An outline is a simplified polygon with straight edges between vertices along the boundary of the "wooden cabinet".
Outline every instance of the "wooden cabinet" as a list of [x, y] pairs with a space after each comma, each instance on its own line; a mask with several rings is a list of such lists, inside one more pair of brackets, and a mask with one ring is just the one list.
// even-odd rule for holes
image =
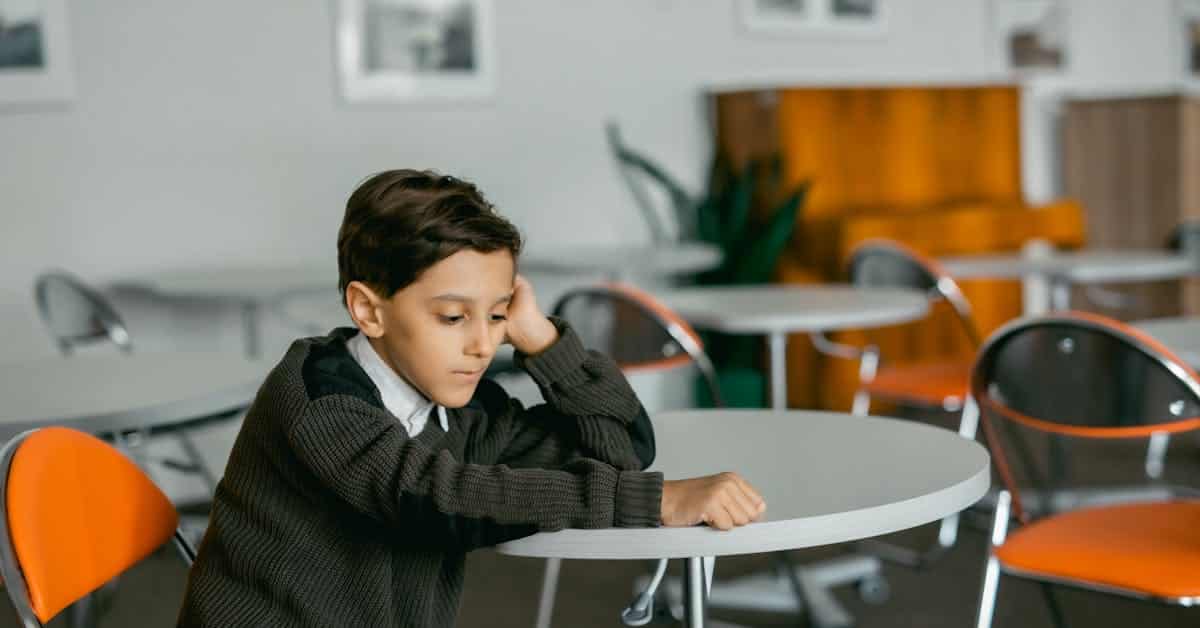
[[[1180, 95], [1167, 94], [1148, 97], [1068, 100], [1064, 105], [1062, 121], [1062, 176], [1064, 193], [1079, 200], [1084, 207], [1088, 245], [1097, 248], [1164, 248], [1168, 235], [1182, 219], [1200, 217], [1200, 100]], [[1087, 306], [1126, 319], [1171, 315], [1184, 311], [1193, 314], [1200, 313], [1200, 284], [1195, 280], [1154, 282], [1143, 285], [1120, 286], [1120, 292], [1134, 298], [1129, 307], [1110, 311], [1092, 302]], [[1086, 292], [1077, 289], [1073, 299], [1087, 299]]]

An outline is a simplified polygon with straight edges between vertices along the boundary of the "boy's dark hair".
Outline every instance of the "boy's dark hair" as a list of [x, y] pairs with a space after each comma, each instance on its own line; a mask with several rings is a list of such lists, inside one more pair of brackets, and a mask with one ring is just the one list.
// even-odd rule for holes
[[339, 290], [343, 296], [350, 281], [361, 281], [386, 298], [414, 282], [430, 267], [464, 248], [486, 253], [507, 249], [517, 259], [522, 243], [518, 230], [497, 212], [473, 184], [451, 176], [444, 176], [432, 171], [403, 169], [382, 172], [368, 178], [350, 196], [338, 235]]

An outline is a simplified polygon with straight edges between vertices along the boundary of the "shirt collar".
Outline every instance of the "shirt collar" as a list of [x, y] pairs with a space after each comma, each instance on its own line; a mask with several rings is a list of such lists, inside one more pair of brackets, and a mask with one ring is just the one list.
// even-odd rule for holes
[[447, 413], [445, 408], [427, 399], [385, 362], [378, 354], [365, 335], [360, 332], [356, 334], [347, 341], [347, 348], [352, 357], [358, 362], [379, 391], [386, 409], [408, 426], [415, 417], [422, 421], [436, 407], [439, 423], [444, 432], [449, 432]]

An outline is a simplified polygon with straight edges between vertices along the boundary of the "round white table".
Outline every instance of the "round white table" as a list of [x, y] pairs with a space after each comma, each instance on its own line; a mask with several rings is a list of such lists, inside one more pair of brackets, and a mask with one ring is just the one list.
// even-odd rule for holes
[[240, 354], [171, 352], [167, 353], [136, 353], [128, 355], [79, 356], [0, 364], [0, 438], [7, 439], [25, 430], [53, 425], [70, 427], [93, 433], [118, 433], [180, 423], [247, 407], [270, 368], [268, 364], [249, 360]]
[[[1049, 289], [1049, 299], [1042, 299], [1054, 310], [1068, 310], [1071, 284], [1082, 284], [1116, 282], [1135, 282], [1182, 278], [1200, 272], [1194, 259], [1186, 255], [1162, 250], [1086, 250], [1070, 252], [1048, 251], [1045, 255], [995, 254], [940, 258], [940, 262], [948, 273], [957, 279], [1030, 279], [1038, 285], [1046, 285]], [[1042, 314], [1037, 306], [1027, 309], [1026, 314]]]
[[659, 292], [657, 296], [669, 307], [696, 327], [734, 334], [765, 334], [768, 338], [772, 408], [786, 408], [786, 334], [800, 332], [822, 332], [861, 328], [871, 328], [907, 322], [925, 316], [929, 308], [928, 298], [919, 292], [905, 289], [861, 288], [844, 285], [773, 285], [705, 286]]
[[1138, 321], [1133, 324], [1136, 328], [1148, 334], [1170, 349], [1194, 368], [1200, 369], [1200, 317], [1175, 317]]
[[662, 277], [697, 273], [717, 267], [722, 261], [722, 252], [714, 245], [698, 242], [682, 242], [662, 245], [591, 245], [547, 247], [529, 250], [522, 253], [519, 263], [521, 271], [536, 271], [566, 274], [597, 274], [612, 280], [626, 280], [637, 275]]
[[498, 546], [499, 552], [521, 556], [579, 559], [636, 559], [685, 558], [685, 613], [690, 626], [703, 626], [706, 598], [701, 557], [780, 551], [852, 541], [918, 526], [961, 511], [983, 497], [990, 484], [989, 456], [982, 446], [947, 430], [909, 421], [823, 412], [752, 410], [692, 410], [663, 413], [654, 417], [658, 451], [652, 469], [662, 471], [667, 479], [679, 479], [736, 470], [761, 492], [769, 507], [763, 520], [726, 532], [701, 526], [680, 528], [618, 528], [594, 530], [571, 529], [535, 535]]
[[196, 298], [239, 303], [242, 309], [243, 330], [247, 355], [257, 357], [260, 353], [260, 322], [262, 310], [273, 305], [280, 298], [298, 293], [326, 291], [332, 296], [337, 294], [338, 273], [336, 263], [332, 262], [324, 265], [268, 266], [232, 266], [170, 270], [124, 280], [119, 285], [135, 286], [167, 298]]

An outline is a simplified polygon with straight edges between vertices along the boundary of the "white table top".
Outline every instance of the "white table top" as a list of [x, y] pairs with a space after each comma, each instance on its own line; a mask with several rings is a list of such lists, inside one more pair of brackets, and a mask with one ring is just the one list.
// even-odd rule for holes
[[119, 283], [126, 285], [135, 285], [165, 296], [182, 297], [221, 298], [262, 301], [268, 301], [281, 295], [293, 292], [327, 290], [331, 295], [336, 294], [338, 278], [336, 262], [323, 265], [220, 267], [171, 270], [128, 279]]
[[731, 333], [756, 333], [822, 331], [876, 327], [906, 322], [920, 318], [928, 312], [929, 304], [926, 296], [916, 291], [900, 289], [858, 288], [846, 285], [773, 285], [704, 286], [657, 292], [657, 296], [669, 307], [696, 327]]
[[1135, 327], [1153, 337], [1174, 352], [1182, 359], [1186, 361], [1194, 368], [1200, 369], [1200, 317], [1179, 317], [1144, 320], [1133, 323]]
[[181, 422], [243, 407], [250, 402], [270, 368], [267, 363], [250, 361], [239, 353], [135, 353], [131, 355], [82, 356], [0, 364], [0, 437], [7, 438], [25, 430], [52, 425], [62, 425], [96, 433], [151, 427]]
[[983, 447], [951, 431], [912, 421], [811, 411], [726, 410], [691, 410], [663, 413], [654, 417], [658, 453], [652, 469], [662, 471], [666, 479], [678, 479], [736, 470], [760, 491], [769, 505], [764, 520], [726, 532], [706, 527], [575, 529], [540, 534], [499, 545], [500, 552], [514, 555], [579, 559], [643, 559], [733, 555], [793, 549], [839, 543], [902, 530], [933, 521], [966, 508], [984, 495], [990, 484], [989, 456]]
[[996, 279], [1011, 279], [1040, 274], [1062, 279], [1075, 283], [1130, 282], [1177, 278], [1200, 273], [1195, 261], [1188, 256], [1166, 251], [1152, 250], [1086, 250], [1071, 252], [1057, 252], [1045, 257], [1031, 257], [1018, 254], [991, 254], [940, 258], [940, 262], [949, 274], [959, 279], [989, 278]]
[[714, 268], [722, 262], [721, 250], [712, 244], [694, 242], [664, 245], [584, 245], [567, 247], [563, 246], [533, 249], [522, 253], [519, 264], [521, 270], [579, 274], [595, 273], [610, 276], [644, 275], [663, 276], [696, 273]]

